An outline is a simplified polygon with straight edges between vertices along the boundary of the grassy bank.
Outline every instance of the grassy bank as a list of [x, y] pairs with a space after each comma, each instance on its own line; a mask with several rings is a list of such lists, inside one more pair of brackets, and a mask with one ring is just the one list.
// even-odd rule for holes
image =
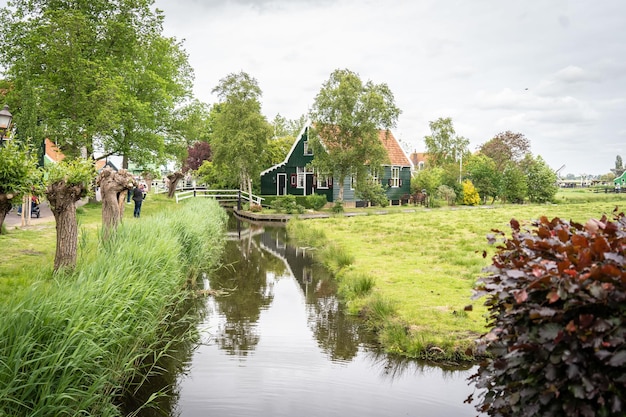
[[[540, 216], [559, 217], [584, 223], [590, 218], [599, 218], [604, 212], [610, 216], [614, 208], [622, 203], [620, 196], [605, 199], [603, 193], [597, 201], [575, 203], [569, 202], [556, 205], [515, 205], [484, 208], [445, 208], [433, 210], [419, 209], [413, 213], [394, 213], [376, 216], [338, 217], [324, 219], [289, 222], [290, 235], [307, 245], [318, 248], [318, 257], [336, 273], [346, 305], [350, 312], [363, 315], [379, 332], [381, 342], [388, 351], [411, 357], [438, 360], [470, 360], [475, 338], [485, 331], [485, 310], [481, 300], [471, 300], [472, 290], [483, 268], [489, 264], [494, 248], [488, 245], [486, 237], [492, 229], [499, 229], [509, 233], [509, 220], [515, 218], [526, 224]], [[585, 201], [590, 193], [586, 194], [578, 201]], [[488, 253], [485, 259], [482, 255], [484, 250]]]
[[[8, 240], [23, 253], [27, 244], [25, 240], [37, 240], [37, 249], [45, 252], [40, 256], [23, 254], [24, 258], [12, 261], [16, 266], [6, 267], [2, 264], [1, 286], [4, 294], [0, 310], [3, 319], [0, 324], [0, 415], [21, 416], [82, 415], [116, 416], [121, 414], [116, 402], [126, 391], [135, 388], [130, 385], [144, 360], [158, 354], [166, 354], [172, 335], [167, 333], [172, 324], [172, 317], [189, 295], [185, 285], [190, 273], [215, 267], [223, 246], [226, 217], [224, 211], [213, 201], [197, 199], [179, 206], [175, 209], [151, 215], [150, 203], [146, 202], [141, 221], [125, 220], [113, 238], [104, 243], [98, 241], [98, 222], [88, 220], [98, 218], [97, 207], [87, 205], [79, 216], [82, 225], [81, 254], [76, 271], [71, 275], [51, 276], [47, 253], [54, 244], [45, 240], [50, 232], [46, 229], [13, 232], [0, 238], [3, 248]], [[21, 269], [32, 269], [36, 262], [46, 266], [37, 276], [28, 276]], [[16, 271], [19, 277], [7, 284], [7, 269]], [[29, 268], [24, 263], [31, 260]]]

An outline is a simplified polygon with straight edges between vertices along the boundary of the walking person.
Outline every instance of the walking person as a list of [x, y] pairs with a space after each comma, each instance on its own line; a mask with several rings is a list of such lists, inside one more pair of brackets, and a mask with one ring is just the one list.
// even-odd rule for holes
[[132, 198], [135, 204], [134, 209], [134, 217], [139, 219], [142, 203], [145, 198], [144, 186], [141, 184], [134, 188]]

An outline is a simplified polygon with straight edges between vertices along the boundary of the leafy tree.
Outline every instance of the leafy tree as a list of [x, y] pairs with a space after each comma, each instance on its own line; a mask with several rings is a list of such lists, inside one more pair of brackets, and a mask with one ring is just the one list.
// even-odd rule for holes
[[413, 177], [411, 181], [411, 193], [415, 193], [425, 189], [428, 195], [433, 195], [440, 185], [442, 185], [441, 179], [444, 172], [442, 168], [428, 168], [417, 172]]
[[212, 90], [220, 97], [220, 106], [214, 120], [214, 128], [211, 145], [213, 150], [213, 162], [220, 171], [238, 178], [241, 187], [252, 193], [252, 181], [260, 176], [261, 169], [260, 156], [265, 147], [268, 139], [271, 135], [271, 127], [261, 112], [260, 98], [262, 93], [256, 80], [245, 72], [230, 74], [221, 80], [218, 86]]
[[20, 202], [24, 195], [41, 189], [42, 182], [42, 172], [38, 169], [36, 156], [26, 148], [21, 147], [9, 140], [9, 143], [0, 147], [0, 233], [6, 216], [15, 202]]
[[51, 165], [47, 170], [47, 183], [45, 194], [52, 210], [56, 223], [57, 238], [56, 243], [56, 251], [54, 263], [54, 272], [63, 269], [73, 269], [76, 264], [77, 255], [78, 227], [76, 215], [76, 202], [91, 193], [93, 181], [96, 175], [93, 162], [82, 159], [66, 158], [62, 161]]
[[188, 156], [183, 167], [182, 172], [185, 173], [188, 171], [195, 171], [202, 165], [204, 161], [211, 161], [211, 149], [210, 145], [206, 142], [199, 141], [193, 144], [188, 150]]
[[295, 140], [294, 136], [284, 136], [270, 139], [265, 147], [261, 156], [262, 161], [261, 166], [262, 169], [266, 169], [271, 167], [284, 161]]
[[530, 155], [527, 155], [523, 163], [527, 184], [527, 194], [530, 201], [536, 203], [543, 203], [552, 201], [558, 191], [558, 187], [557, 182], [558, 178], [556, 173], [550, 168], [540, 156], [534, 158]]
[[488, 198], [491, 198], [493, 203], [498, 195], [498, 191], [501, 177], [501, 174], [497, 171], [495, 162], [489, 157], [483, 154], [479, 153], [469, 157], [465, 167], [467, 176], [472, 182], [476, 188], [482, 200], [486, 202]]
[[[370, 81], [363, 83], [358, 74], [346, 69], [336, 69], [323, 85], [314, 102], [312, 113], [313, 126], [311, 138], [311, 146], [316, 156], [312, 164], [320, 171], [328, 173], [337, 179], [338, 184], [343, 184], [346, 177], [356, 175], [358, 181], [365, 181], [368, 177], [368, 169], [365, 164], [369, 164], [369, 170], [378, 171], [381, 165], [388, 157], [379, 137], [380, 128], [389, 129], [394, 126], [401, 111], [396, 107], [393, 94], [386, 84], [375, 84]], [[338, 200], [343, 201], [343, 186], [339, 190]]]
[[621, 212], [610, 222], [605, 215], [599, 220], [591, 219], [584, 226], [557, 218], [550, 220], [544, 217], [533, 223], [534, 230], [523, 230], [517, 220], [511, 220], [512, 235], [509, 239], [500, 231], [489, 237], [490, 242], [498, 244], [492, 265], [484, 271], [490, 274], [479, 281], [475, 298], [485, 297], [489, 313], [489, 332], [483, 336], [478, 350], [485, 358], [471, 379], [482, 394], [477, 409], [490, 416], [559, 416], [570, 417], [593, 416], [623, 416], [626, 412], [626, 351], [624, 347], [626, 340], [626, 282], [623, 277], [623, 242], [626, 235], [626, 220]]
[[615, 165], [615, 169], [618, 170], [622, 170], [623, 168], [623, 164], [622, 157], [619, 155], [616, 156]]
[[440, 185], [437, 189], [437, 190], [436, 194], [438, 198], [445, 200], [448, 206], [453, 205], [454, 205], [456, 198], [456, 193], [454, 189], [446, 185]]
[[169, 130], [169, 135], [165, 143], [166, 154], [175, 160], [178, 167], [182, 167], [187, 156], [188, 149], [196, 142], [201, 141], [210, 143], [213, 126], [213, 118], [215, 114], [217, 106], [210, 106], [200, 101], [195, 99], [176, 109]]
[[44, 137], [52, 139], [67, 157], [90, 156], [98, 146], [107, 154], [119, 153], [140, 159], [152, 157], [162, 151], [162, 131], [177, 100], [187, 94], [190, 89], [190, 68], [180, 46], [175, 40], [161, 36], [163, 15], [158, 11], [151, 11], [152, 0], [114, 0], [106, 2], [94, 2], [90, 0], [67, 2], [47, 0], [14, 0], [0, 14], [0, 35], [4, 41], [0, 56], [14, 85], [10, 99], [17, 104], [15, 118], [21, 136], [37, 141]]
[[505, 168], [501, 178], [499, 194], [504, 202], [519, 203], [523, 203], [528, 191], [527, 186], [526, 177], [520, 167], [510, 162]]
[[497, 171], [502, 172], [507, 164], [510, 162], [516, 163], [522, 160], [526, 154], [530, 153], [530, 142], [522, 133], [514, 133], [510, 131], [506, 131], [498, 134], [492, 139], [482, 145], [479, 149], [479, 152], [489, 157], [495, 162]]
[[469, 140], [461, 136], [456, 135], [451, 118], [440, 118], [435, 121], [428, 122], [431, 130], [431, 135], [425, 136], [424, 140], [426, 145], [428, 157], [428, 161], [431, 166], [441, 166], [452, 163], [466, 157], [469, 152], [468, 148], [469, 144]]
[[363, 181], [363, 183], [358, 185], [355, 191], [356, 196], [365, 202], [369, 202], [375, 205], [382, 207], [386, 207], [389, 203], [389, 201], [384, 188], [383, 185], [378, 182], [372, 181]]
[[476, 189], [473, 184], [470, 180], [464, 180], [462, 185], [463, 187], [463, 204], [468, 205], [476, 205], [480, 204], [480, 197]]

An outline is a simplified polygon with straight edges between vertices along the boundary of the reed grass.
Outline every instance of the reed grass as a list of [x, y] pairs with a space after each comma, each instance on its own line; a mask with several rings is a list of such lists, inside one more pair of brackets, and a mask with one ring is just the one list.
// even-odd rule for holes
[[[3, 318], [0, 324], [0, 415], [15, 416], [87, 415], [108, 416], [122, 415], [118, 402], [123, 393], [137, 389], [136, 382], [146, 360], [157, 355], [166, 355], [173, 337], [190, 337], [189, 332], [177, 336], [170, 333], [173, 325], [190, 317], [176, 316], [190, 295], [185, 288], [190, 272], [195, 273], [200, 269], [216, 267], [224, 241], [225, 212], [214, 201], [195, 199], [177, 210], [144, 217], [139, 221], [122, 223], [114, 235], [97, 246], [97, 255], [81, 256], [75, 272], [65, 275], [42, 275], [18, 297], [7, 299], [0, 309]], [[156, 366], [149, 372], [160, 372]], [[91, 245], [85, 237], [85, 246]]]

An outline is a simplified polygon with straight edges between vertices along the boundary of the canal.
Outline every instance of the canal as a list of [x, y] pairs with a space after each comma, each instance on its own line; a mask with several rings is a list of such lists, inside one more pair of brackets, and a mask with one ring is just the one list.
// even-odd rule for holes
[[209, 295], [205, 299], [206, 313], [200, 325], [201, 340], [177, 378], [174, 399], [170, 404], [171, 414], [182, 417], [217, 416], [221, 417], [282, 416], [409, 416], [468, 417], [477, 415], [474, 407], [463, 402], [473, 389], [466, 381], [472, 369], [464, 368], [438, 367], [387, 356], [378, 349], [371, 334], [356, 320], [343, 314], [336, 293], [336, 284], [324, 269], [313, 261], [308, 250], [289, 245], [285, 229], [265, 227], [235, 222], [231, 228], [221, 270], [202, 279], [199, 285]]

